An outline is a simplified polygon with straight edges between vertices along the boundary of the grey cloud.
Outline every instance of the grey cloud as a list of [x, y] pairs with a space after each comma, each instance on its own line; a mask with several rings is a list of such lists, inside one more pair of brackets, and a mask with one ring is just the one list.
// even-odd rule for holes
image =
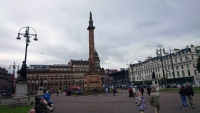
[[145, 28], [152, 27], [156, 27], [162, 24], [162, 23], [163, 22], [154, 20], [151, 20], [147, 21], [139, 22], [135, 25], [136, 29], [139, 28]]
[[155, 0], [147, 1], [138, 1], [128, 0], [124, 1], [116, 0], [111, 0], [107, 1], [103, 0], [84, 0], [80, 2], [79, 0], [68, 1], [64, 0], [51, 1], [47, 0], [23, 1], [25, 0], [12, 1], [2, 0], [0, 6], [1, 23], [0, 26], [0, 67], [8, 67], [9, 64], [14, 61], [20, 64], [24, 60], [25, 44], [24, 36], [20, 41], [16, 40], [17, 33], [21, 27], [30, 26], [36, 29], [38, 36], [38, 42], [31, 42], [28, 48], [28, 53], [27, 64], [48, 64], [67, 63], [72, 59], [79, 59], [88, 60], [88, 43], [89, 45], [88, 36], [88, 30], [87, 30], [89, 18], [89, 12], [91, 11], [93, 15], [94, 26], [96, 27], [94, 32], [95, 40], [95, 47], [99, 55], [101, 62], [101, 66], [105, 68], [113, 68], [118, 69], [122, 67], [126, 67], [127, 62], [136, 62], [139, 60], [143, 61], [149, 56], [156, 56], [155, 51], [158, 45], [164, 45], [166, 49], [170, 46], [172, 48], [183, 48], [191, 44], [198, 46], [200, 41], [199, 34], [199, 29], [200, 21], [199, 17], [200, 13], [199, 0], [194, 0], [189, 2], [180, 0], [176, 1], [159, 1]]

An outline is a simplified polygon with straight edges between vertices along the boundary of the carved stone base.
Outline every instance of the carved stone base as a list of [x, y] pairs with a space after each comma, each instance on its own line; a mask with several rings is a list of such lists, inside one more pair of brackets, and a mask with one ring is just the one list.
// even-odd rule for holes
[[12, 100], [12, 103], [10, 104], [7, 105], [9, 106], [19, 106], [30, 105], [31, 104], [30, 99], [31, 98], [27, 96], [28, 92], [28, 88], [27, 81], [21, 81], [23, 80], [19, 81], [16, 83], [16, 91], [15, 95]]
[[86, 81], [85, 88], [87, 90], [94, 90], [92, 89], [97, 88], [99, 90], [103, 89], [102, 84], [101, 75], [97, 73], [98, 74], [93, 73], [92, 74], [88, 74], [86, 77]]
[[18, 106], [31, 105], [30, 98], [31, 97], [25, 96], [20, 96], [16, 97], [13, 97], [11, 105], [10, 103], [9, 106]]
[[18, 81], [16, 84], [16, 91], [15, 96], [18, 97], [19, 95], [19, 97], [23, 96], [27, 96], [28, 92], [28, 88], [27, 81]]
[[43, 91], [43, 86], [40, 86], [39, 88], [39, 92], [37, 94], [38, 96], [42, 96], [44, 94]]
[[152, 86], [157, 87], [155, 86], [159, 86], [158, 79], [152, 79]]

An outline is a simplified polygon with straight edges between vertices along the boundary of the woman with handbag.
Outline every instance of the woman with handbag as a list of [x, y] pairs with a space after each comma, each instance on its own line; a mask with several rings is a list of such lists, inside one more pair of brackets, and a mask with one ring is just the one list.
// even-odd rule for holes
[[137, 93], [137, 97], [135, 101], [136, 105], [137, 103], [137, 108], [139, 112], [140, 113], [144, 113], [144, 112], [146, 109], [146, 101], [144, 97], [143, 97], [141, 92], [139, 90]]

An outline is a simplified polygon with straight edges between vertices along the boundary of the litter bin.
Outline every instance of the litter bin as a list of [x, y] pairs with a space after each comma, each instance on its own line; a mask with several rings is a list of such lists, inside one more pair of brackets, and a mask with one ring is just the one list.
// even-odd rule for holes
[[66, 92], [66, 96], [68, 96], [68, 92]]

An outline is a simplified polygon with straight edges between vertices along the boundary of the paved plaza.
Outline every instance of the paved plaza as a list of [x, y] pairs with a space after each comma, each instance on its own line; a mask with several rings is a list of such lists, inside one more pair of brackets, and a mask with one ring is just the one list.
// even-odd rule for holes
[[[85, 96], [65, 96], [65, 93], [59, 94], [57, 97], [55, 93], [51, 95], [51, 99], [55, 104], [55, 109], [52, 113], [133, 113], [137, 113], [138, 112], [136, 106], [137, 105], [133, 102], [135, 101], [135, 97], [133, 98], [128, 98], [128, 91], [126, 90], [120, 90], [120, 93], [116, 93], [116, 96], [113, 96], [111, 92], [108, 96], [104, 96], [104, 94], [99, 94], [96, 96], [91, 95]], [[178, 93], [172, 93], [166, 92], [168, 93], [161, 92], [161, 112], [159, 113], [200, 113], [200, 93], [195, 93], [194, 100], [195, 105], [195, 109], [183, 110], [182, 107], [180, 98]], [[154, 113], [152, 107], [149, 102], [148, 96], [145, 90], [144, 97], [146, 98], [147, 104], [146, 102], [147, 108], [146, 113]], [[8, 99], [5, 99], [7, 100], [1, 100], [2, 104], [6, 104], [10, 102], [12, 100]], [[32, 101], [35, 98], [31, 98]]]

